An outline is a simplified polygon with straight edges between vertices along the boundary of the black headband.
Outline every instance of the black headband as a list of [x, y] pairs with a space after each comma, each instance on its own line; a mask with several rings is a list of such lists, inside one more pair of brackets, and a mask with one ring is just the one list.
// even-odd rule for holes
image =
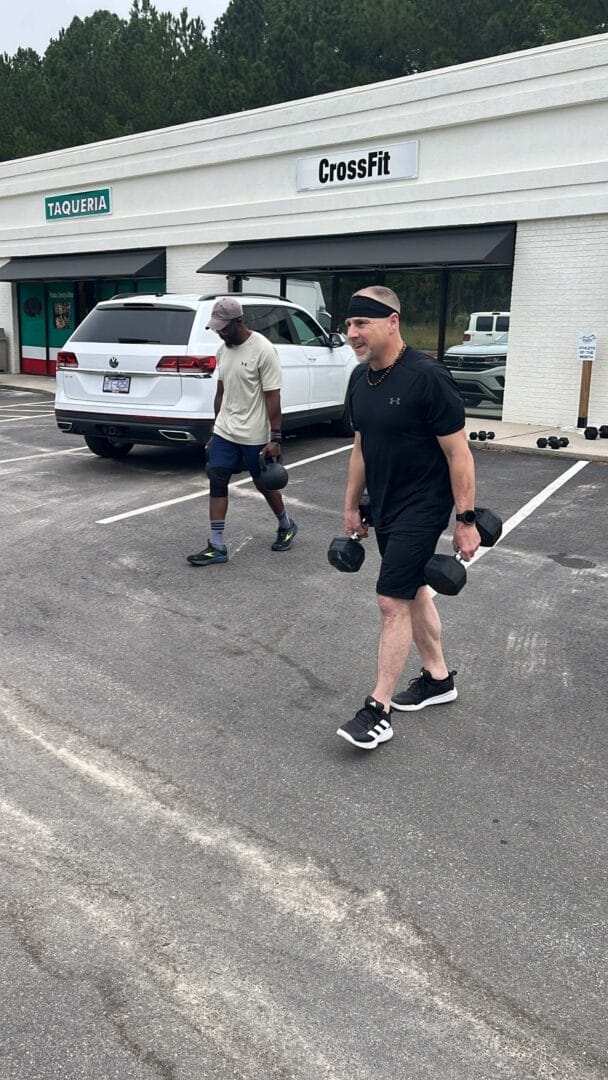
[[363, 317], [372, 318], [385, 318], [394, 313], [399, 314], [396, 309], [388, 306], [368, 296], [355, 294], [351, 299], [345, 318], [352, 318]]

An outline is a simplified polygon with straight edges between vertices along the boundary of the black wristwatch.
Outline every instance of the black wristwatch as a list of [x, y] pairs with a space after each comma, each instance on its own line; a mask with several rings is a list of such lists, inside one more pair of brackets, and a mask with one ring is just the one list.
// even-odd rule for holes
[[470, 526], [475, 525], [477, 519], [477, 515], [475, 510], [468, 510], [456, 514], [456, 520], [466, 525]]

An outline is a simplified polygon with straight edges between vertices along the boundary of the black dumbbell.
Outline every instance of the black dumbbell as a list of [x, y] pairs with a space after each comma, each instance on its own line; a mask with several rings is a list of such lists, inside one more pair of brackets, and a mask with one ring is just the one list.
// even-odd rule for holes
[[561, 449], [560, 439], [556, 436], [550, 436], [548, 439], [548, 446], [553, 449]]
[[493, 440], [495, 437], [495, 432], [493, 431], [489, 431], [486, 433], [488, 441], [489, 440]]
[[584, 434], [585, 439], [590, 440], [595, 440], [598, 436], [598, 431], [597, 427], [586, 427]]
[[543, 449], [547, 447], [548, 443], [548, 442], [547, 438], [543, 437], [539, 437], [536, 442], [537, 447]]
[[332, 539], [328, 551], [328, 560], [333, 567], [341, 572], [352, 573], [358, 572], [365, 560], [365, 550], [360, 542], [358, 533], [354, 532], [349, 536], [339, 536]]
[[602, 438], [607, 438], [608, 440], [608, 425], [601, 425], [599, 429], [599, 437]]
[[457, 595], [466, 584], [467, 578], [466, 570], [459, 552], [452, 556], [436, 554], [429, 559], [425, 566], [424, 573], [425, 583], [438, 593], [445, 595]]
[[558, 439], [559, 440], [561, 447], [567, 447], [569, 444], [569, 440], [567, 437], [563, 436]]
[[476, 526], [480, 536], [480, 543], [482, 547], [493, 547], [498, 541], [502, 534], [502, 521], [500, 517], [492, 511], [486, 508], [476, 507]]
[[[438, 593], [446, 595], [457, 595], [465, 585], [467, 579], [466, 570], [459, 553], [453, 556], [434, 554], [425, 566], [424, 574], [426, 583]], [[482, 547], [491, 547], [495, 545], [502, 534], [502, 520], [491, 510], [484, 508], [476, 508], [477, 519], [476, 524], [480, 537]]]
[[487, 434], [485, 430], [480, 430], [478, 433], [478, 437], [479, 441], [485, 441], [487, 437]]
[[471, 431], [469, 435], [469, 439], [474, 441], [478, 439], [478, 433], [474, 431]]

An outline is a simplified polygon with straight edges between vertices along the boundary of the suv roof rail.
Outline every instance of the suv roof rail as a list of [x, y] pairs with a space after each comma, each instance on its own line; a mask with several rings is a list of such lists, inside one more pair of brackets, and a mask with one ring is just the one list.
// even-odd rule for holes
[[146, 296], [153, 295], [157, 297], [160, 297], [168, 295], [176, 295], [175, 293], [164, 291], [153, 291], [144, 292], [140, 290], [133, 292], [122, 292], [114, 294], [109, 298], [105, 298], [110, 300], [129, 298], [136, 296]]
[[209, 300], [227, 296], [232, 296], [240, 298], [245, 297], [249, 297], [273, 299], [277, 299], [294, 303], [294, 301], [289, 301], [288, 297], [284, 295], [262, 293], [248, 292], [245, 293], [225, 291], [211, 294], [200, 295], [199, 300]]

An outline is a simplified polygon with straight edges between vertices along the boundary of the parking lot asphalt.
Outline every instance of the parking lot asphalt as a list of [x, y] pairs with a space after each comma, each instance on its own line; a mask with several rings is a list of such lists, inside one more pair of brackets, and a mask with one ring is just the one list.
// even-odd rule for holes
[[[448, 664], [457, 669], [458, 701], [395, 720], [395, 739], [368, 755], [334, 738], [337, 724], [354, 713], [373, 684], [378, 627], [374, 587], [379, 560], [372, 537], [359, 575], [338, 575], [325, 559], [329, 539], [339, 532], [349, 443], [312, 428], [285, 443], [290, 480], [284, 496], [301, 529], [291, 552], [271, 553], [274, 523], [245, 476], [233, 487], [228, 523], [229, 564], [194, 570], [184, 559], [206, 541], [207, 483], [196, 451], [139, 447], [123, 462], [102, 460], [57, 431], [47, 397], [0, 389], [0, 472], [2, 491], [0, 730], [3, 743], [1, 841], [2, 1075], [13, 1080], [293, 1078], [297, 1080], [588, 1080], [608, 1076], [606, 1008], [606, 620], [608, 467], [603, 463], [505, 453], [477, 453], [478, 504], [493, 507], [506, 521], [505, 538], [471, 567], [467, 587], [457, 598], [438, 597]], [[412, 655], [403, 682], [418, 672]]]

